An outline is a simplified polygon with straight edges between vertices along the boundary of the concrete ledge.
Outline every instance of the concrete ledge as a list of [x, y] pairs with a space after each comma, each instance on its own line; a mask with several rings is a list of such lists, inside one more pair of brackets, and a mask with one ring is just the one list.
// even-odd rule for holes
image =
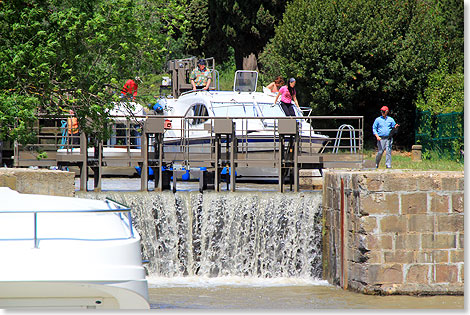
[[61, 196], [74, 196], [75, 192], [74, 180], [75, 174], [72, 172], [68, 172], [38, 169], [39, 170], [20, 168], [0, 168], [0, 187], [8, 187], [21, 193], [34, 194]]
[[318, 170], [314, 169], [305, 169], [303, 170], [299, 170], [299, 188], [304, 189], [321, 190], [323, 187], [323, 178]]

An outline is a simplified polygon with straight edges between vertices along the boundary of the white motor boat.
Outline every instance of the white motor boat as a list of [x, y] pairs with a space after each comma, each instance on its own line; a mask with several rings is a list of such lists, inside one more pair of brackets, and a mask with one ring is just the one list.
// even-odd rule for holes
[[0, 251], [2, 257], [0, 261], [0, 308], [28, 308], [32, 309], [51, 308], [141, 309], [148, 309], [148, 287], [142, 262], [140, 240], [140, 236], [133, 227], [129, 208], [109, 200], [103, 201], [66, 197], [26, 194], [22, 194], [5, 187], [0, 187]]
[[[162, 98], [157, 102], [163, 110], [160, 114], [165, 117], [164, 150], [166, 157], [171, 159], [173, 152], [176, 160], [181, 159], [181, 153], [211, 153], [214, 136], [214, 125], [216, 120], [222, 118], [231, 118], [235, 124], [235, 134], [238, 144], [238, 153], [244, 154], [274, 152], [279, 150], [279, 137], [278, 128], [280, 119], [291, 119], [286, 116], [279, 103], [274, 105], [276, 94], [266, 89], [262, 92], [256, 92], [258, 73], [254, 71], [236, 71], [233, 91], [224, 91], [202, 90], [185, 92], [176, 99], [172, 98]], [[141, 156], [140, 135], [137, 125], [150, 116], [147, 109], [136, 103], [116, 103], [114, 109], [109, 113], [115, 122], [113, 135], [103, 148], [103, 157], [108, 158], [119, 158], [131, 161], [133, 157]], [[300, 147], [300, 153], [305, 154], [315, 154], [324, 148], [329, 140], [327, 136], [316, 133], [301, 111], [295, 106], [296, 117]], [[263, 179], [277, 177], [278, 168], [259, 168], [237, 167], [237, 177], [247, 179]], [[63, 147], [57, 151], [57, 157], [80, 155], [80, 148]], [[88, 148], [88, 155], [93, 156], [94, 148]], [[116, 128], [120, 125], [124, 127], [125, 121], [127, 128]], [[119, 146], [120, 141], [124, 142], [125, 146]], [[149, 145], [149, 151], [153, 151], [153, 146]], [[274, 158], [274, 154], [265, 156]]]
[[[280, 119], [288, 119], [279, 103], [274, 104], [276, 94], [266, 89], [262, 92], [256, 92], [258, 72], [254, 71], [236, 71], [233, 91], [210, 91], [205, 90], [191, 91], [184, 93], [177, 99], [167, 99], [163, 101], [165, 109], [164, 114], [171, 122], [171, 128], [166, 128], [164, 137], [165, 149], [167, 156], [174, 152], [179, 152], [183, 146], [187, 147], [186, 152], [193, 153], [210, 153], [215, 120], [219, 118], [232, 118], [235, 124], [235, 136], [238, 142], [239, 153], [272, 152], [278, 150], [276, 143], [279, 141], [278, 127]], [[329, 137], [314, 132], [310, 124], [305, 118], [301, 110], [294, 106], [296, 117], [301, 152], [305, 154], [314, 154], [322, 150], [328, 141]], [[277, 168], [249, 168], [237, 167], [237, 177], [254, 178], [270, 176], [277, 177]], [[184, 119], [172, 118], [170, 117], [184, 117]]]

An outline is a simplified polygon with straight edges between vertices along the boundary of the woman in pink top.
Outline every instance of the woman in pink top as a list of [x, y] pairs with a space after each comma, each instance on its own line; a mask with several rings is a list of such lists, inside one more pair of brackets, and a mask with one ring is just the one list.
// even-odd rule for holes
[[296, 91], [294, 87], [295, 87], [296, 80], [294, 78], [290, 78], [287, 85], [281, 87], [277, 96], [274, 103], [276, 104], [278, 100], [279, 97], [281, 97], [281, 106], [287, 117], [288, 116], [295, 116], [295, 111], [293, 107], [293, 102], [300, 110], [296, 96]]

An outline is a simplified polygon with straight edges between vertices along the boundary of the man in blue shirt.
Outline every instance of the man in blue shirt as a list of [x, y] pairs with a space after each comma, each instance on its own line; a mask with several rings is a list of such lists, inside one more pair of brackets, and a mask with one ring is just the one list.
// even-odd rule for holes
[[383, 106], [381, 109], [381, 116], [375, 119], [373, 126], [373, 134], [377, 137], [378, 152], [376, 158], [376, 169], [379, 166], [384, 150], [386, 150], [386, 168], [391, 168], [391, 154], [393, 138], [389, 136], [393, 128], [397, 128], [399, 126], [393, 118], [387, 116], [389, 110], [387, 106]]

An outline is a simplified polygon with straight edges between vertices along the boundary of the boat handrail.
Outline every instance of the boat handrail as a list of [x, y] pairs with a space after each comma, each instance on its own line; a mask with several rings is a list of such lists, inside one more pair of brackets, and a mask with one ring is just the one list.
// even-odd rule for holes
[[[123, 208], [109, 209], [95, 209], [73, 210], [74, 209], [62, 210], [21, 210], [17, 211], [9, 210], [0, 210], [0, 214], [4, 214], [13, 213], [17, 214], [20, 213], [32, 213], [34, 216], [34, 248], [39, 248], [39, 240], [37, 236], [38, 213], [105, 213], [118, 213], [121, 220], [129, 229], [130, 235], [127, 239], [135, 238], [132, 222], [131, 209], [124, 205], [109, 198], [106, 198], [105, 202], [112, 202]], [[127, 212], [127, 222], [124, 221], [121, 215], [119, 215], [123, 212]], [[48, 240], [55, 239], [63, 239], [61, 238], [47, 238]], [[114, 238], [110, 239], [105, 240], [119, 239], [123, 239], [121, 238]], [[22, 238], [18, 240], [23, 240]]]
[[208, 90], [200, 89], [195, 89], [197, 90], [192, 90], [186, 91], [182, 93], [181, 93], [180, 97], [184, 95], [191, 94], [189, 93], [202, 92], [209, 92], [210, 95], [212, 93], [210, 92], [215, 90]]

